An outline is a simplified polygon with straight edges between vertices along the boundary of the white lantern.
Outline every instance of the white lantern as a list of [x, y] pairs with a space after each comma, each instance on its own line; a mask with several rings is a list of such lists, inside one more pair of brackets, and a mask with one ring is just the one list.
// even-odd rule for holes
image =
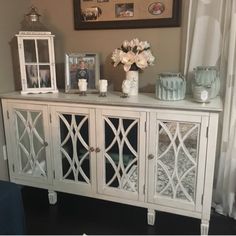
[[40, 15], [37, 13], [36, 8], [32, 7], [30, 13], [27, 14], [25, 20], [22, 24], [22, 30], [16, 35], [17, 39], [19, 58], [20, 69], [21, 79], [22, 94], [35, 93], [46, 93], [50, 92], [54, 93], [58, 92], [56, 84], [55, 62], [54, 47], [54, 36], [40, 23], [39, 18]]

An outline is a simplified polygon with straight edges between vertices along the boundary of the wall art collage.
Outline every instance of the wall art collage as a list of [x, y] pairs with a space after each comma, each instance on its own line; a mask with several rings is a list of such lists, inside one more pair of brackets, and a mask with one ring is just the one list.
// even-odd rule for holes
[[178, 26], [180, 22], [180, 9], [181, 1], [175, 0], [129, 0], [131, 1], [123, 0], [74, 0], [74, 11], [75, 29], [79, 30], [92, 29], [98, 29], [131, 28], [138, 28], [161, 27], [171, 27]]

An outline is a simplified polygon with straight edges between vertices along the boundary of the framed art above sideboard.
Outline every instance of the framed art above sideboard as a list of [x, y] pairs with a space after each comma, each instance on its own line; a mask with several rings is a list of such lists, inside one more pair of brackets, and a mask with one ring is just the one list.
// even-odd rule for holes
[[180, 26], [181, 4], [181, 0], [129, 0], [131, 1], [123, 0], [74, 0], [74, 22], [75, 30], [105, 29], [117, 29], [140, 28], [170, 27], [176, 27]]

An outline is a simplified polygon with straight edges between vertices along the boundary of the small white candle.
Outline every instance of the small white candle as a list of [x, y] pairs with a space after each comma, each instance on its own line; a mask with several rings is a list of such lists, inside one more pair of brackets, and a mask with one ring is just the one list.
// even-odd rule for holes
[[102, 93], [106, 93], [107, 91], [107, 84], [108, 86], [107, 80], [99, 80], [99, 91]]
[[86, 79], [79, 79], [78, 84], [79, 89], [82, 93], [83, 92], [87, 91], [87, 83]]

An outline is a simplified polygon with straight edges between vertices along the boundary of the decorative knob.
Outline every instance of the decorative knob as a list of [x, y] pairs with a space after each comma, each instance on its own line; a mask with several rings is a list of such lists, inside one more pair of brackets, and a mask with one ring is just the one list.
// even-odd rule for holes
[[44, 141], [44, 146], [47, 147], [48, 146], [48, 142]]
[[155, 157], [154, 156], [153, 154], [149, 154], [148, 157], [149, 160], [151, 160]]
[[101, 149], [97, 147], [95, 151], [97, 152], [95, 153], [99, 153], [101, 150]]
[[90, 152], [94, 152], [95, 151], [94, 147], [90, 147], [89, 150]]

